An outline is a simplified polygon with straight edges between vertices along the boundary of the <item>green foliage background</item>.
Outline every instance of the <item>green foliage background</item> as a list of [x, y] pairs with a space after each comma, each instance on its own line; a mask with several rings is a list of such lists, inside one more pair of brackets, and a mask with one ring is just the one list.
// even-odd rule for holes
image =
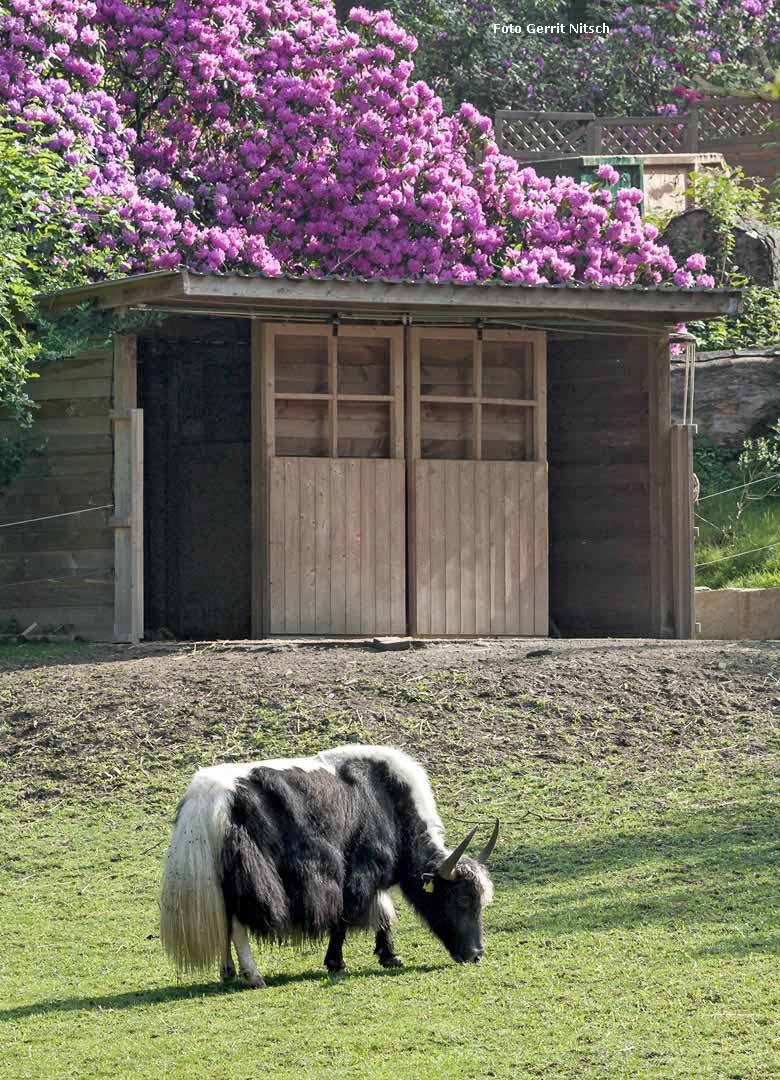
[[118, 267], [119, 258], [108, 251], [91, 250], [74, 228], [76, 210], [87, 208], [99, 217], [106, 232], [118, 224], [117, 208], [107, 200], [86, 194], [89, 180], [85, 172], [69, 165], [57, 154], [47, 149], [40, 132], [19, 133], [8, 122], [0, 120], [0, 415], [13, 424], [14, 434], [0, 436], [0, 490], [16, 476], [33, 441], [29, 436], [35, 408], [27, 390], [28, 379], [36, 377], [38, 364], [51, 358], [31, 331], [37, 293], [75, 285], [96, 277], [108, 275]]

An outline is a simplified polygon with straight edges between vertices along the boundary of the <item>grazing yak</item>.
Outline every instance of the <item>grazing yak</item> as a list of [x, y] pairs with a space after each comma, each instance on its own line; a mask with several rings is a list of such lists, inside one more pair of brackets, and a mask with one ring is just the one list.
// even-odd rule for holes
[[164, 868], [160, 905], [162, 945], [178, 969], [201, 970], [219, 961], [222, 980], [235, 977], [230, 941], [238, 954], [240, 973], [252, 987], [265, 986], [249, 947], [249, 934], [259, 940], [288, 941], [317, 940], [330, 936], [324, 963], [331, 973], [344, 969], [343, 944], [348, 928], [373, 928], [376, 933], [376, 956], [384, 967], [400, 967], [389, 928], [395, 913], [387, 890], [396, 885], [458, 963], [478, 962], [483, 954], [482, 912], [494, 893], [485, 865], [498, 837], [498, 820], [488, 843], [476, 859], [464, 855], [476, 828], [451, 852], [444, 846], [442, 825], [425, 770], [404, 753], [388, 747], [348, 745], [305, 758], [218, 765], [198, 770], [179, 805]]

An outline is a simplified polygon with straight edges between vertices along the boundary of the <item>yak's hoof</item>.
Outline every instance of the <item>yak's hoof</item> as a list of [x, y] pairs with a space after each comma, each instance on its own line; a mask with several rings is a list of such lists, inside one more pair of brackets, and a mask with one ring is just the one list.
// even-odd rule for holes
[[399, 957], [394, 954], [391, 955], [379, 957], [379, 961], [382, 967], [390, 969], [391, 968], [403, 968], [404, 966], [403, 962]]
[[224, 964], [220, 965], [220, 982], [225, 983], [235, 979], [236, 977], [236, 970], [233, 964]]
[[345, 964], [342, 962], [337, 964], [333, 963], [326, 963], [326, 967], [329, 975], [336, 976], [346, 973], [347, 969]]
[[242, 976], [245, 980], [250, 988], [266, 988], [266, 983], [262, 975], [258, 972], [253, 974], [246, 972], [242, 972]]

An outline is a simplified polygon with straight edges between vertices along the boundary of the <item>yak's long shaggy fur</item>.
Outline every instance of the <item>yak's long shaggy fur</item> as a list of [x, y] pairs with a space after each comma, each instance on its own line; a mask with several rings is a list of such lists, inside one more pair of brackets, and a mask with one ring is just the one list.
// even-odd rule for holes
[[[234, 919], [258, 938], [296, 941], [320, 938], [341, 926], [387, 928], [395, 912], [386, 890], [396, 884], [452, 952], [448, 920], [423, 884], [447, 854], [443, 841], [443, 829], [425, 771], [402, 752], [382, 747], [346, 746], [304, 758], [202, 768], [192, 780], [179, 807], [165, 864], [160, 904], [162, 945], [179, 970], [202, 970], [225, 956]], [[465, 857], [459, 865], [459, 879], [472, 884], [477, 910], [489, 901], [493, 888], [482, 865]], [[455, 911], [455, 897], [440, 898]]]

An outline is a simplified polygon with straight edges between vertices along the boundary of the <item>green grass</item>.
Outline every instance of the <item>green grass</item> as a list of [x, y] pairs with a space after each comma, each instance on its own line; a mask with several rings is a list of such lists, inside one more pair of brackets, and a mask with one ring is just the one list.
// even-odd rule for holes
[[[723, 542], [723, 529], [734, 522], [737, 497], [735, 493], [699, 502], [695, 522], [701, 530], [695, 548], [695, 560], [697, 564], [724, 559], [709, 566], [698, 567], [696, 571], [696, 585], [712, 588], [761, 588], [780, 587], [780, 496], [749, 503], [739, 521], [732, 529], [727, 541]], [[752, 554], [726, 560], [724, 556], [736, 555], [757, 548], [766, 548]]]
[[[72, 653], [73, 664], [30, 652], [0, 686], [1, 734], [26, 753], [2, 773], [0, 888], [0, 1078], [14, 1080], [127, 1077], [226, 1080], [316, 1078], [568, 1080], [769, 1080], [780, 1075], [777, 890], [780, 734], [771, 715], [737, 708], [719, 723], [685, 726], [648, 706], [639, 720], [624, 713], [579, 716], [532, 693], [488, 692], [480, 666], [403, 676], [400, 659], [352, 677], [342, 654], [334, 655], [329, 681], [270, 691], [277, 671], [231, 665], [203, 686], [205, 668], [176, 657], [155, 678], [191, 680], [172, 725], [156, 707], [142, 730], [137, 718], [150, 692], [142, 665], [106, 663], [89, 668], [90, 690], [65, 698], [64, 681], [78, 679], [91, 651]], [[249, 736], [262, 730], [264, 746], [334, 742], [350, 725], [347, 684], [370, 738], [383, 723], [404, 743], [411, 732], [429, 761], [442, 812], [453, 837], [471, 819], [500, 814], [505, 822], [494, 867], [497, 897], [486, 920], [487, 958], [478, 968], [459, 968], [405, 908], [395, 940], [406, 969], [387, 973], [377, 966], [366, 937], [347, 939], [348, 976], [332, 980], [321, 969], [323, 948], [257, 950], [268, 990], [223, 989], [211, 979], [175, 979], [160, 950], [155, 914], [159, 872], [173, 810], [195, 760], [253, 752]], [[231, 721], [212, 720], [210, 743], [183, 722], [220, 678], [232, 700]], [[317, 712], [312, 696], [332, 688], [336, 695], [330, 719]], [[503, 731], [512, 745], [492, 754], [488, 749]], [[289, 682], [295, 660], [283, 659], [277, 673]], [[438, 746], [426, 751], [427, 725], [438, 734]], [[612, 744], [612, 730], [624, 730], [630, 745]]]

